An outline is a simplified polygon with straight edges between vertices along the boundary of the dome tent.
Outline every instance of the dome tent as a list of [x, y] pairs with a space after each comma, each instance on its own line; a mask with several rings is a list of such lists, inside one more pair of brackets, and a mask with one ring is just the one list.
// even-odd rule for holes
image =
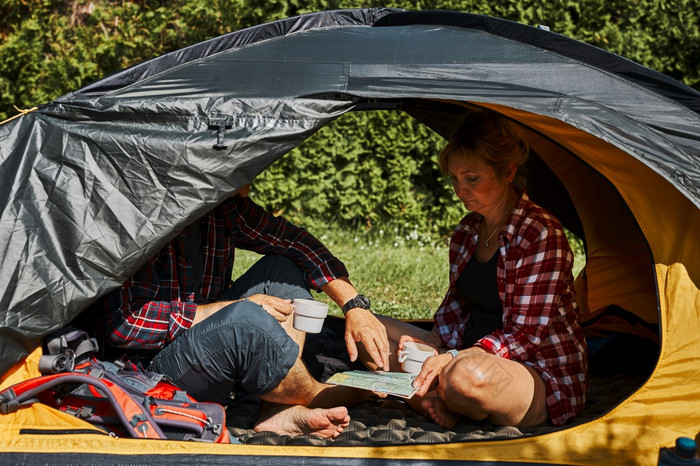
[[[403, 110], [443, 135], [449, 136], [461, 114], [478, 109], [493, 110], [514, 121], [535, 151], [529, 169], [531, 198], [560, 217], [563, 224], [585, 241], [587, 265], [579, 290], [582, 307], [593, 316], [609, 305], [618, 305], [658, 328], [661, 345], [654, 371], [632, 395], [596, 420], [534, 437], [493, 441], [373, 448], [224, 446], [106, 439], [97, 435], [67, 443], [64, 438], [18, 434], [29, 425], [26, 410], [4, 416], [0, 460], [31, 462], [67, 455], [68, 461], [94, 461], [93, 456], [132, 454], [129, 460], [185, 462], [192, 458], [222, 462], [241, 455], [272, 463], [304, 456], [304, 462], [352, 462], [353, 458], [426, 462], [452, 460], [594, 464], [654, 462], [659, 446], [671, 446], [677, 436], [694, 436], [700, 430], [700, 337], [700, 255], [695, 241], [700, 230], [700, 94], [678, 82], [622, 58], [551, 32], [493, 18], [445, 11], [410, 12], [383, 8], [318, 12], [231, 33], [137, 65], [78, 90], [0, 126], [0, 166], [3, 209], [0, 218], [0, 370], [8, 382], [22, 375], [26, 355], [35, 354], [41, 338], [72, 320], [96, 298], [115, 288], [183, 227], [213, 207], [327, 123], [348, 111]], [[32, 407], [50, 420], [54, 414]]]

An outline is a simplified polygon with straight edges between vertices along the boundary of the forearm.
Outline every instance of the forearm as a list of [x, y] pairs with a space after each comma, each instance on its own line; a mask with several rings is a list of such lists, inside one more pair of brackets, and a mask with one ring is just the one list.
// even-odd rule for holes
[[223, 308], [231, 304], [240, 300], [234, 301], [226, 301], [216, 302], [205, 304], [197, 305], [196, 310], [194, 317], [192, 321], [192, 326], [193, 326], [201, 322]]
[[[389, 353], [390, 347], [385, 326], [379, 320], [370, 309], [357, 307], [351, 309], [347, 309], [345, 313], [345, 340], [351, 361], [357, 360], [358, 354], [357, 342], [362, 342], [364, 349], [377, 369], [389, 368]], [[320, 288], [340, 307], [358, 295], [357, 291], [347, 277], [332, 280]], [[365, 361], [366, 365], [371, 361]]]
[[337, 258], [316, 238], [307, 231], [289, 222], [283, 218], [274, 216], [247, 198], [234, 198], [227, 215], [238, 231], [236, 237], [236, 247], [253, 251], [265, 255], [275, 254], [284, 256], [292, 260], [303, 270], [307, 277], [307, 283], [315, 290], [323, 289], [325, 285], [341, 277], [347, 277], [348, 273], [343, 263]]
[[340, 307], [350, 300], [355, 297], [358, 293], [347, 277], [343, 277], [331, 281], [321, 287], [322, 291]]

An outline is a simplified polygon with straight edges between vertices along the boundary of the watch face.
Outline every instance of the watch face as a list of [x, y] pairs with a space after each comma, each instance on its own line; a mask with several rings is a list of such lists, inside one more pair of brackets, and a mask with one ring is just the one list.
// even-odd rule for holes
[[355, 298], [356, 302], [355, 303], [356, 307], [360, 307], [365, 309], [369, 309], [370, 307], [370, 299], [363, 295], [359, 295]]

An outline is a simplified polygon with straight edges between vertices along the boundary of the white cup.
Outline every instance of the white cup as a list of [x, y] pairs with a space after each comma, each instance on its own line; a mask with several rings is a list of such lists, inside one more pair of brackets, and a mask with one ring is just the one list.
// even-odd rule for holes
[[435, 354], [434, 348], [418, 342], [408, 341], [403, 344], [404, 349], [398, 352], [398, 361], [401, 365], [401, 369], [405, 372], [413, 374], [418, 374], [421, 370], [424, 361], [429, 357]]
[[328, 313], [328, 305], [322, 302], [309, 299], [295, 299], [293, 303], [294, 307], [293, 324], [295, 329], [309, 333], [318, 333], [322, 330], [323, 323]]

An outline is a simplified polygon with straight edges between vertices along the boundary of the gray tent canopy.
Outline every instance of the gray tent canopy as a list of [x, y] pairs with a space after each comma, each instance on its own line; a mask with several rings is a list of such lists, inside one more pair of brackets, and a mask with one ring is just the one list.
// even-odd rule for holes
[[[228, 34], [136, 65], [61, 97], [28, 114], [0, 126], [0, 255], [0, 373], [25, 356], [45, 335], [69, 322], [101, 295], [118, 286], [186, 224], [205, 213], [330, 121], [351, 110], [394, 109], [405, 111], [446, 137], [452, 132], [459, 115], [479, 107], [501, 112], [521, 124], [534, 143], [532, 196], [589, 243], [599, 241], [590, 207], [583, 204], [586, 188], [572, 188], [569, 182], [581, 177], [616, 199], [619, 217], [629, 219], [640, 249], [649, 249], [646, 227], [639, 224], [633, 201], [591, 163], [574, 155], [575, 162], [561, 164], [558, 155], [577, 151], [542, 129], [555, 120], [590, 137], [652, 172], [678, 192], [678, 201], [691, 210], [700, 208], [700, 92], [622, 58], [545, 30], [483, 16], [441, 11], [411, 12], [379, 8], [321, 12], [279, 21]], [[664, 261], [684, 260], [684, 251], [657, 245], [654, 255]], [[539, 125], [525, 123], [529, 116], [540, 118]]]

